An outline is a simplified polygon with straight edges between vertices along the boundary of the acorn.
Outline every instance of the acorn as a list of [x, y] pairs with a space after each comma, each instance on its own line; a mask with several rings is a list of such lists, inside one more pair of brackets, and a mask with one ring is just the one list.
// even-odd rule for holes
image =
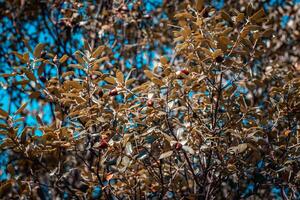
[[178, 150], [180, 150], [182, 148], [182, 144], [178, 142], [175, 144], [175, 149]]
[[217, 63], [222, 63], [224, 59], [222, 55], [221, 57], [220, 55], [216, 57], [215, 60]]
[[108, 146], [108, 142], [104, 139], [102, 139], [99, 146], [100, 149], [106, 149]]
[[154, 103], [152, 100], [148, 100], [147, 103], [148, 108], [149, 107], [153, 107]]
[[112, 89], [109, 93], [110, 96], [114, 96], [118, 95], [118, 92], [116, 88]]

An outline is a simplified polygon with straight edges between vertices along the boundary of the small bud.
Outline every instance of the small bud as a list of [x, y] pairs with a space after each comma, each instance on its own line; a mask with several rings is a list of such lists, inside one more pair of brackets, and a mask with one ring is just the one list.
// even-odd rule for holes
[[148, 100], [147, 103], [148, 108], [149, 107], [153, 107], [154, 103], [152, 100]]
[[118, 92], [116, 88], [114, 89], [112, 89], [109, 93], [110, 96], [114, 96], [118, 95]]
[[108, 142], [104, 139], [102, 139], [99, 146], [100, 149], [106, 149], [108, 146]]
[[178, 150], [180, 150], [182, 148], [182, 144], [178, 142], [175, 144], [175, 149]]

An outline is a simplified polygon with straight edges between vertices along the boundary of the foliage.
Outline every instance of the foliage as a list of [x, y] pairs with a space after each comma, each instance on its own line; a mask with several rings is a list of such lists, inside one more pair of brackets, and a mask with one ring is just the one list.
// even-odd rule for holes
[[[274, 44], [280, 39], [275, 36], [281, 21], [274, 21], [257, 3], [245, 5], [242, 1], [237, 3], [236, 9], [227, 6], [222, 10], [216, 10], [203, 1], [164, 1], [161, 7], [149, 13], [143, 7], [144, 1], [131, 1], [130, 6], [118, 1], [99, 1], [96, 7], [93, 3], [68, 3], [69, 8], [64, 8], [58, 0], [50, 10], [59, 17], [59, 22], [46, 17], [44, 25], [51, 32], [56, 30], [56, 45], [40, 43], [33, 48], [26, 44], [23, 52], [17, 48], [10, 55], [9, 62], [11, 73], [2, 73], [5, 89], [28, 95], [31, 101], [39, 102], [38, 110], [30, 110], [29, 101], [21, 104], [16, 111], [0, 109], [1, 122], [0, 126], [3, 137], [0, 150], [8, 154], [9, 160], [7, 167], [8, 178], [0, 185], [0, 195], [6, 199], [18, 198], [111, 199], [142, 199], [146, 198], [177, 199], [183, 197], [191, 199], [235, 199], [246, 198], [269, 199], [273, 193], [284, 199], [298, 199], [300, 175], [299, 168], [300, 69], [297, 58], [291, 63], [281, 54], [284, 47], [290, 55], [289, 45], [282, 40], [279, 50]], [[135, 54], [154, 51], [160, 59], [137, 66], [133, 61]], [[81, 48], [73, 44], [71, 36], [78, 26], [86, 38]], [[26, 21], [33, 17], [25, 7], [32, 5], [20, 1], [21, 5], [14, 14]], [[42, 106], [50, 105], [52, 118], [48, 124], [43, 118]], [[43, 8], [52, 5], [40, 3], [33, 13], [43, 17], [49, 16]], [[23, 122], [29, 114], [34, 116], [38, 123], [35, 127]], [[12, 3], [6, 3], [8, 14], [14, 8]], [[172, 55], [166, 55], [165, 48], [173, 48]], [[127, 60], [135, 67], [127, 68], [125, 64]], [[116, 38], [113, 43], [108, 42], [110, 37]], [[81, 16], [80, 10], [83, 6], [85, 14]]]

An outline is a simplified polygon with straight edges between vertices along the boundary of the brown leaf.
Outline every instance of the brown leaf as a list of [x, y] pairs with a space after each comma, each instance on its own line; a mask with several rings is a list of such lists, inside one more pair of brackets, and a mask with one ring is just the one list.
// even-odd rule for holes
[[118, 82], [121, 83], [125, 82], [124, 81], [124, 76], [122, 72], [118, 70], [116, 73], [116, 77]]
[[68, 58], [68, 54], [67, 56], [66, 54], [62, 56], [59, 60], [60, 63], [64, 63]]
[[254, 22], [265, 16], [265, 13], [263, 8], [260, 9], [260, 10], [255, 13], [249, 18], [251, 22]]
[[16, 115], [21, 113], [26, 107], [28, 103], [29, 102], [25, 103], [17, 110], [15, 114], [16, 114]]
[[45, 45], [41, 43], [40, 43], [37, 45], [36, 46], [34, 50], [34, 53], [33, 54], [35, 58], [40, 58], [42, 50], [43, 50]]
[[166, 152], [160, 155], [159, 159], [163, 159], [169, 157], [173, 154], [173, 153], [172, 149], [171, 151]]
[[105, 46], [100, 46], [92, 53], [92, 57], [95, 58], [97, 58], [103, 51], [105, 48]]
[[0, 108], [0, 115], [6, 118], [7, 116], [8, 118], [9, 114], [7, 112]]

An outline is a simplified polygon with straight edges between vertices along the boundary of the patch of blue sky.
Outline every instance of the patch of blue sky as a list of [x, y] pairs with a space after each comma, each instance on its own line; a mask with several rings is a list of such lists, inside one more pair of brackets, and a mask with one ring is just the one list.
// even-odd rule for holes
[[42, 119], [45, 124], [50, 124], [52, 121], [52, 116], [53, 118], [51, 110], [51, 105], [49, 104], [47, 104], [43, 106], [42, 110], [43, 112]]
[[115, 36], [113, 34], [109, 34], [108, 38], [109, 40], [109, 46], [113, 46], [113, 45], [115, 41]]
[[31, 22], [26, 22], [24, 23], [24, 27], [27, 31], [27, 34], [30, 35], [35, 35], [37, 32], [36, 28], [38, 21], [29, 21]]
[[8, 161], [9, 161], [7, 152], [3, 151], [5, 152], [1, 152], [0, 157], [0, 181], [3, 181], [7, 179], [8, 177], [8, 175], [6, 171], [6, 167], [8, 163]]
[[83, 6], [79, 8], [78, 9], [78, 13], [85, 18], [88, 18], [88, 16], [86, 12], [89, 5], [88, 3], [90, 2], [87, 1], [83, 1]]
[[140, 53], [139, 52], [136, 56], [136, 66], [138, 69], [142, 68], [143, 64], [143, 55]]
[[[79, 32], [72, 33], [72, 38], [71, 42], [74, 43], [74, 41], [77, 45], [78, 49], [80, 49], [84, 46], [84, 37], [82, 32], [78, 31]], [[69, 43], [67, 44], [67, 48], [71, 49], [71, 52], [75, 52], [77, 49], [73, 48], [71, 48], [75, 46]]]
[[290, 19], [290, 16], [289, 15], [285, 15], [283, 16], [282, 16], [280, 24], [282, 28], [286, 28], [287, 25]]
[[276, 198], [276, 200], [282, 199], [280, 198], [281, 194], [281, 191], [280, 187], [273, 187], [271, 190], [272, 195]]
[[64, 200], [68, 200], [69, 198], [69, 194], [65, 191], [63, 194], [63, 198]]
[[260, 160], [257, 164], [257, 168], [260, 169], [264, 168], [265, 167], [265, 163], [264, 160]]
[[243, 119], [242, 122], [243, 125], [249, 125], [249, 120], [247, 119]]
[[120, 94], [116, 96], [115, 99], [117, 103], [124, 103], [124, 96], [121, 94]]
[[131, 69], [132, 68], [132, 64], [130, 60], [131, 59], [127, 59], [125, 62], [125, 66], [127, 69]]
[[29, 126], [38, 126], [37, 119], [36, 121], [36, 116], [34, 115], [27, 115], [26, 119], [25, 120], [26, 124]]
[[168, 55], [172, 55], [174, 52], [175, 51], [171, 48], [169, 47], [171, 46], [164, 45], [163, 48], [164, 53]]
[[269, 3], [270, 6], [283, 6], [285, 4], [285, 0], [270, 0]]
[[[264, 3], [263, 6], [265, 11], [268, 11], [270, 7], [274, 7], [279, 6], [281, 7], [285, 6], [287, 1], [285, 0], [269, 0], [269, 1]], [[300, 0], [293, 0], [292, 2], [293, 4], [297, 4], [300, 3]]]
[[211, 5], [217, 9], [217, 10], [221, 10], [224, 6], [224, 2], [225, 4], [224, 0], [212, 0], [211, 3]]
[[188, 94], [188, 98], [192, 98], [193, 96], [193, 95], [197, 94], [193, 91], [190, 91]]
[[170, 199], [173, 199], [175, 195], [174, 192], [170, 191], [169, 190], [166, 194], [166, 197]]
[[226, 90], [232, 87], [233, 85], [233, 81], [231, 80], [227, 80], [223, 87], [224, 90]]
[[132, 10], [134, 6], [134, 2], [129, 2], [127, 5], [128, 10], [131, 11]]
[[41, 130], [37, 129], [36, 128], [34, 132], [35, 136], [41, 137], [43, 134], [43, 132]]
[[[3, 34], [5, 30], [5, 27], [11, 27], [13, 25], [11, 20], [7, 17], [3, 17], [2, 20], [2, 22], [0, 24], [0, 34]], [[7, 35], [8, 37], [10, 36], [8, 35]]]
[[149, 13], [150, 13], [159, 7], [162, 6], [163, 2], [163, 0], [143, 0], [143, 1], [145, 8], [146, 12]]
[[0, 92], [0, 103], [1, 109], [6, 110], [4, 111], [8, 111], [9, 110], [9, 106], [8, 101], [9, 103], [10, 98], [6, 90], [1, 89]]
[[115, 52], [114, 54], [114, 58], [117, 59], [119, 59], [121, 54], [119, 53], [121, 52]]
[[160, 19], [168, 19], [168, 17], [166, 13], [164, 12], [163, 11], [160, 15]]
[[246, 190], [243, 192], [242, 197], [246, 197], [254, 192], [255, 187], [254, 183], [249, 183], [247, 186]]
[[210, 96], [210, 93], [207, 89], [204, 93], [205, 96]]
[[221, 120], [220, 120], [217, 122], [218, 126], [219, 127], [223, 127], [225, 125], [225, 121]]
[[95, 186], [92, 191], [92, 199], [99, 199], [100, 198], [102, 194], [102, 190], [100, 186]]
[[40, 43], [45, 43], [54, 44], [55, 42], [52, 36], [51, 38], [50, 35], [48, 31], [44, 30], [45, 31], [41, 31], [38, 36], [38, 39]]

